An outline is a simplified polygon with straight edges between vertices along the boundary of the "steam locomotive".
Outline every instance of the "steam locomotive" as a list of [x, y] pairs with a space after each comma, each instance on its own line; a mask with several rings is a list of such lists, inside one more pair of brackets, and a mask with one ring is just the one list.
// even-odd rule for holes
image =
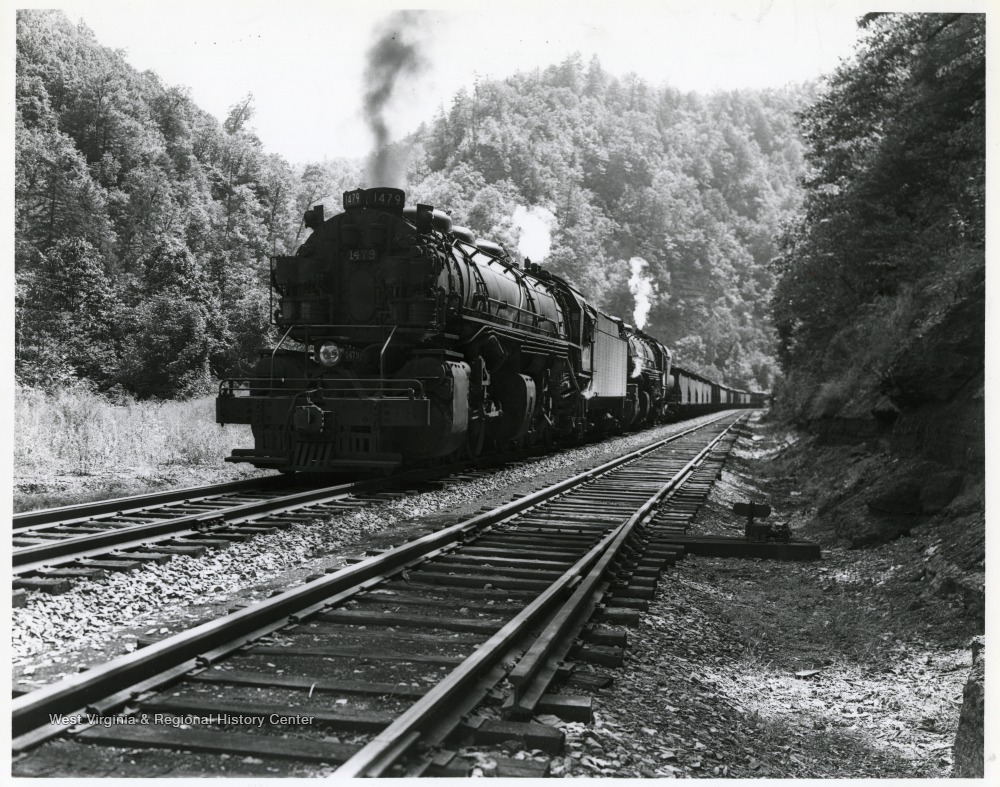
[[326, 219], [319, 204], [305, 213], [305, 225], [313, 231], [295, 256], [277, 256], [271, 262], [273, 316], [282, 340], [261, 355], [249, 378], [223, 380], [217, 400], [217, 422], [251, 425], [255, 447], [235, 450], [226, 460], [285, 471], [390, 470], [404, 464], [451, 457], [471, 456], [513, 445], [525, 446], [643, 427], [678, 415], [762, 404], [753, 394], [732, 389], [672, 365], [670, 351], [654, 338], [593, 306], [572, 284], [526, 259], [522, 268], [502, 247], [453, 224], [449, 214], [428, 205], [407, 206], [402, 189], [368, 188], [343, 193], [343, 212]]

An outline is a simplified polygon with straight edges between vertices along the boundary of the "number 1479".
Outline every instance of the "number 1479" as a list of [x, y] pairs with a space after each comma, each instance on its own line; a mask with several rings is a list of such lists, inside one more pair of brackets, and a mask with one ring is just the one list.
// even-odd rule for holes
[[373, 249], [356, 249], [352, 250], [347, 250], [347, 259], [351, 261], [372, 261], [376, 259], [376, 251]]

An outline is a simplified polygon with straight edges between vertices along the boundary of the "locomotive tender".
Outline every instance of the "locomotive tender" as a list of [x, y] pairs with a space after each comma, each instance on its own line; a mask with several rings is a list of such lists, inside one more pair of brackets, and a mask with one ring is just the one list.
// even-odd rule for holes
[[251, 424], [255, 447], [235, 450], [227, 460], [286, 471], [389, 470], [402, 464], [454, 456], [474, 456], [512, 444], [526, 445], [636, 428], [663, 421], [668, 415], [754, 405], [750, 396], [671, 366], [671, 352], [654, 338], [599, 310], [568, 282], [526, 259], [523, 268], [499, 246], [453, 224], [448, 214], [425, 204], [407, 208], [403, 190], [373, 188], [344, 192], [342, 212], [326, 220], [321, 205], [306, 212], [305, 223], [313, 232], [295, 255], [271, 258], [273, 320], [283, 335], [277, 347], [262, 354], [249, 378], [223, 380], [217, 400], [217, 422]]

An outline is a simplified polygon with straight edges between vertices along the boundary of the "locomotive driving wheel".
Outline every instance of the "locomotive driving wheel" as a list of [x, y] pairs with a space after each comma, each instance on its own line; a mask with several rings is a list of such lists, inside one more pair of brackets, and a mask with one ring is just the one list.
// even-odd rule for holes
[[638, 422], [641, 424], [646, 424], [650, 423], [652, 419], [651, 406], [651, 398], [648, 392], [644, 391], [639, 391], [639, 403]]

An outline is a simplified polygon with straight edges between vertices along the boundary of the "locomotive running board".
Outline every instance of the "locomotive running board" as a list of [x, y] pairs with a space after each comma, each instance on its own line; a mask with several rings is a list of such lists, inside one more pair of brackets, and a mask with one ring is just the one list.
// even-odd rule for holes
[[224, 462], [235, 463], [248, 463], [252, 462], [257, 466], [262, 468], [269, 467], [282, 467], [287, 465], [289, 461], [289, 455], [274, 455], [256, 454], [253, 449], [233, 449], [231, 455], [224, 458]]

